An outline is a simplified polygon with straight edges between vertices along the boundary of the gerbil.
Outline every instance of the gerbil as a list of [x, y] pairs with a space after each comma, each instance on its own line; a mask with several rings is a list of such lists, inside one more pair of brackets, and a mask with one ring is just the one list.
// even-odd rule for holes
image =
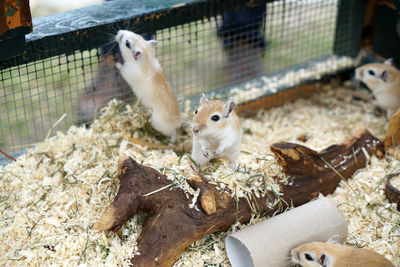
[[182, 121], [183, 117], [181, 113], [174, 93], [164, 76], [159, 63], [155, 56], [155, 48], [157, 41], [153, 40], [146, 41], [142, 36], [126, 30], [119, 30], [116, 37], [124, 62], [123, 64], [116, 62], [116, 67], [120, 72], [122, 76], [130, 86], [140, 102], [146, 107], [152, 109], [151, 120], [152, 127], [166, 136], [171, 136], [171, 143], [175, 142], [176, 129]]
[[324, 243], [320, 242], [314, 242], [301, 245], [291, 251], [291, 259], [293, 263], [305, 267], [395, 267], [392, 263], [383, 256], [368, 249], [361, 249], [343, 245], [328, 242]]
[[376, 63], [366, 64], [356, 69], [355, 72], [356, 73], [355, 77], [367, 85], [374, 95], [376, 99], [376, 105], [386, 110], [389, 119], [393, 113], [400, 108], [400, 71], [391, 65], [391, 59], [385, 61], [385, 63]]
[[222, 157], [227, 159], [230, 161], [233, 168], [237, 168], [237, 161], [240, 153], [242, 132], [239, 119], [234, 110], [235, 104], [233, 101], [224, 102], [217, 100], [209, 101], [203, 93], [200, 100], [200, 105], [196, 111], [192, 122], [193, 140], [191, 158], [196, 161], [199, 165], [203, 165], [213, 158]]

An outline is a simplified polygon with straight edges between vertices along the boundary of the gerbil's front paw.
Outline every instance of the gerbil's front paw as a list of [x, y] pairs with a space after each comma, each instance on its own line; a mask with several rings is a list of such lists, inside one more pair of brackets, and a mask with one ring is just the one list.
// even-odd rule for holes
[[223, 151], [223, 147], [221, 146], [219, 147], [218, 147], [216, 151], [214, 153], [214, 157], [216, 157], [220, 156]]
[[115, 67], [119, 70], [122, 68], [122, 64], [120, 62], [116, 62], [118, 63], [115, 63]]
[[201, 149], [201, 151], [204, 157], [209, 158], [210, 155], [208, 149], [206, 147], [202, 146]]

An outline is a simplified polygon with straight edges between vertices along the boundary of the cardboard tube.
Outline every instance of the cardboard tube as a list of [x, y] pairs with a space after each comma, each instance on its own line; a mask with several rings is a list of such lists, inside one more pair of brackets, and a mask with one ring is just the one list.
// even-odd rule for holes
[[279, 267], [290, 266], [290, 250], [304, 243], [316, 241], [321, 242], [325, 242], [334, 235], [338, 235], [337, 242], [344, 242], [347, 237], [347, 224], [345, 218], [335, 206], [324, 197], [315, 200], [254, 225], [230, 235], [226, 238], [226, 248], [229, 259], [233, 267]]

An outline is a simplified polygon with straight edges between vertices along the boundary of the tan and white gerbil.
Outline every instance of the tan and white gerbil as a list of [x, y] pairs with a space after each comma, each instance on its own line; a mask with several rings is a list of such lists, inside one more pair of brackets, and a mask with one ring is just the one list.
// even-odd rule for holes
[[218, 100], [209, 101], [203, 93], [200, 100], [200, 105], [196, 111], [192, 122], [193, 140], [191, 158], [196, 161], [199, 165], [203, 165], [213, 158], [221, 157], [230, 160], [232, 168], [237, 168], [237, 161], [239, 157], [241, 148], [241, 142], [242, 132], [239, 119], [234, 110], [235, 104], [232, 100], [225, 103]]
[[291, 251], [291, 259], [293, 263], [305, 267], [394, 267], [394, 265], [387, 259], [383, 256], [373, 251], [366, 249], [361, 249], [329, 242], [324, 243], [322, 242], [313, 242], [301, 245]]
[[360, 67], [356, 68], [355, 73], [356, 78], [366, 84], [371, 91], [374, 95], [376, 99], [376, 105], [386, 110], [388, 118], [395, 112], [400, 108], [400, 71], [391, 65], [391, 59], [385, 61], [385, 63], [376, 63], [366, 64]]
[[183, 117], [180, 111], [175, 94], [166, 80], [164, 76], [160, 65], [155, 56], [155, 48], [157, 41], [153, 40], [146, 41], [143, 37], [130, 31], [124, 30], [119, 30], [115, 38], [118, 43], [124, 63], [116, 63], [116, 67], [120, 72], [122, 76], [130, 86], [140, 102], [146, 107], [152, 109], [151, 119], [151, 123], [154, 129], [171, 138], [170, 142], [174, 144], [177, 129], [182, 121]]

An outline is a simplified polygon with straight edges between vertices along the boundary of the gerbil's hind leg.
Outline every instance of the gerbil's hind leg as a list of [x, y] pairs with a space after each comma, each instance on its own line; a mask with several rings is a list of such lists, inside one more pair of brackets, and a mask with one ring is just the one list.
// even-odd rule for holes
[[151, 123], [154, 129], [166, 136], [170, 136], [171, 138], [170, 144], [175, 142], [176, 132], [175, 125], [170, 123], [168, 123], [168, 121], [164, 115], [164, 114], [158, 111], [153, 109], [152, 112], [151, 119]]
[[238, 163], [233, 161], [230, 161], [230, 165], [232, 169], [237, 170], [238, 170]]
[[132, 110], [135, 110], [139, 108], [140, 102], [139, 98], [136, 96], [136, 100], [132, 108]]
[[[209, 159], [205, 157], [200, 153], [201, 154], [193, 153], [192, 151], [191, 158], [200, 166], [201, 166], [205, 164], [209, 161]], [[197, 171], [199, 171], [196, 166], [194, 166]]]
[[223, 156], [230, 161], [232, 169], [238, 170], [238, 159], [240, 154], [240, 150], [236, 151], [226, 151]]
[[167, 145], [172, 146], [175, 144], [176, 139], [176, 135], [177, 135], [176, 131], [174, 131], [171, 136], [170, 139], [169, 144]]

